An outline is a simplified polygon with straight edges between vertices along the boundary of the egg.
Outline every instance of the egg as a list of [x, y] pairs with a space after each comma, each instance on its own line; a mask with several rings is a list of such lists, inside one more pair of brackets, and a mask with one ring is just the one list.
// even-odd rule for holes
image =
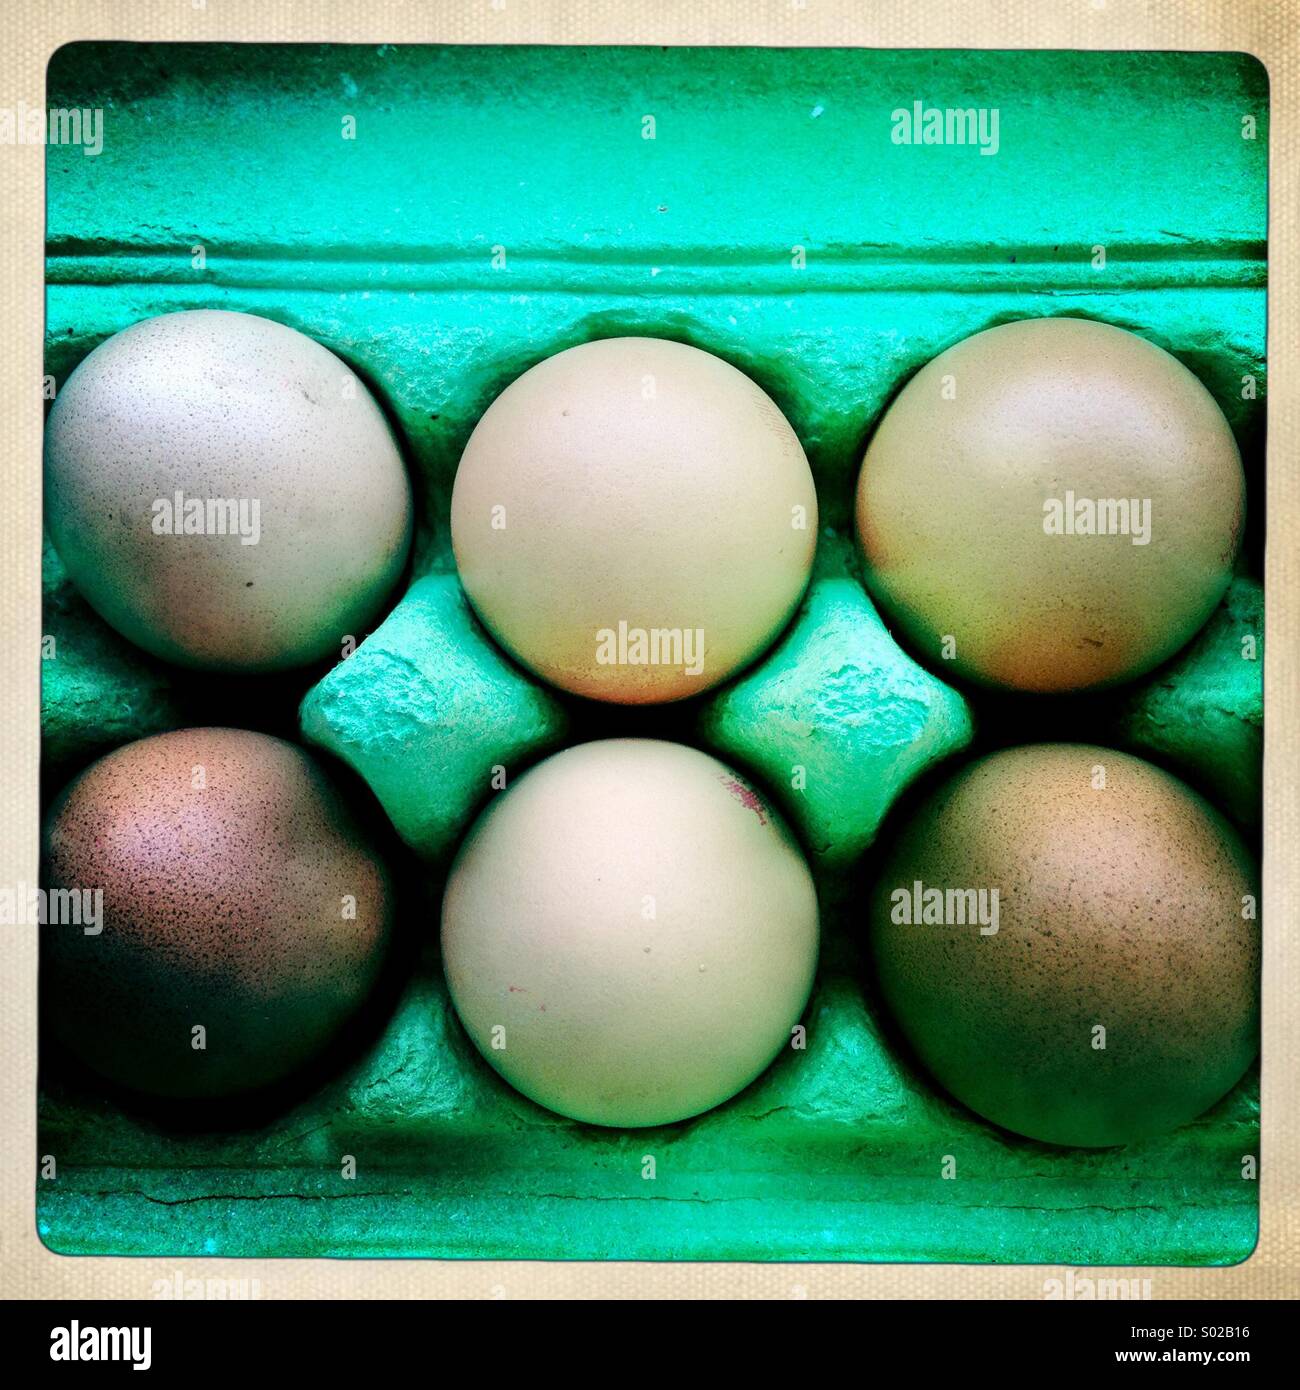
[[1122, 682], [1146, 672], [1176, 652], [1206, 622], [1229, 582], [1244, 520], [1244, 473], [1231, 429], [1210, 393], [1176, 358], [1142, 338], [1109, 324], [1053, 317], [1004, 324], [963, 340], [923, 366], [890, 406], [865, 453], [857, 490], [857, 525], [870, 590], [924, 661], [979, 683], [1029, 692], [1075, 691]]
[[524, 373], [496, 398], [476, 426], [460, 459], [451, 502], [451, 537], [462, 584], [484, 624], [516, 659], [556, 686], [582, 696], [626, 705], [678, 700], [716, 685], [764, 651], [791, 617], [810, 574], [817, 533], [817, 503], [811, 472], [798, 438], [775, 403], [749, 377], [710, 353], [673, 341], [625, 336], [591, 342], [554, 355]]
[[50, 888], [102, 894], [97, 930], [81, 925], [46, 925], [42, 930], [42, 974], [47, 1022], [64, 1045], [91, 1068], [131, 1089], [174, 1098], [220, 1097], [271, 1083], [293, 1072], [333, 1040], [367, 997], [381, 968], [392, 926], [393, 894], [389, 873], [338, 789], [306, 752], [280, 739], [238, 729], [196, 728], [151, 737], [119, 748], [93, 764], [67, 787], [48, 812], [44, 835], [45, 879]]
[[137, 322], [102, 343], [81, 362], [59, 391], [47, 423], [45, 446], [45, 509], [52, 540], [78, 589], [109, 624], [150, 653], [184, 667], [246, 672], [286, 669], [334, 655], [376, 617], [406, 564], [412, 529], [411, 490], [394, 437], [373, 397], [340, 358], [300, 332], [253, 314], [197, 309]]
[[1260, 950], [1256, 869], [1238, 834], [1198, 794], [1152, 764], [1106, 748], [1045, 743], [1001, 751], [970, 764], [933, 792], [905, 826], [881, 865], [870, 908], [872, 952], [880, 996], [918, 1057], [940, 1085], [982, 1117], [1019, 1134], [1060, 1146], [1121, 1145], [1189, 1122], [1225, 1095], [1249, 1068], [1258, 1048]]
[[450, 995], [470, 1037], [492, 1067], [526, 1096], [565, 1116], [599, 1125], [638, 1127], [675, 1122], [720, 1104], [751, 1083], [787, 1045], [809, 995], [818, 956], [818, 903], [806, 860], [782, 820], [764, 797], [730, 768], [692, 747], [657, 740], [610, 739], [573, 746], [536, 766], [491, 804], [464, 842], [447, 882], [442, 915], [442, 951]]

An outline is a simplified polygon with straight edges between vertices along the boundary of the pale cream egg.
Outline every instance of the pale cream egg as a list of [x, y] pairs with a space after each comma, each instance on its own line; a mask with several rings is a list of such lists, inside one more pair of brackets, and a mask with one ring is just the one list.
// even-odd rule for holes
[[649, 1126], [680, 1120], [720, 1104], [754, 1080], [795, 1037], [816, 969], [819, 933], [817, 899], [808, 864], [785, 824], [762, 794], [724, 764], [691, 747], [657, 740], [613, 739], [577, 745], [544, 761], [493, 802], [470, 833], [449, 875], [442, 913], [442, 951], [450, 993], [466, 1030], [487, 1061], [524, 1095], [566, 1116], [605, 1126]]
[[585, 697], [632, 704], [681, 699], [715, 685], [761, 654], [790, 618], [808, 581], [816, 542], [818, 509], [812, 476], [800, 442], [779, 408], [750, 378], [716, 356], [674, 341], [627, 336], [591, 342], [553, 355], [526, 372], [497, 397], [476, 426], [459, 464], [451, 505], [452, 541], [464, 589], [485, 624], [512, 655], [551, 683]]
[[404, 568], [413, 528], [411, 492], [402, 459], [386, 420], [365, 386], [339, 357], [299, 331], [251, 314], [197, 309], [142, 320], [103, 342], [78, 366], [60, 390], [48, 420], [45, 445], [46, 515], [50, 534], [75, 584], [100, 615], [138, 646], [179, 665], [227, 671], [263, 671], [290, 668], [337, 654], [376, 617]]

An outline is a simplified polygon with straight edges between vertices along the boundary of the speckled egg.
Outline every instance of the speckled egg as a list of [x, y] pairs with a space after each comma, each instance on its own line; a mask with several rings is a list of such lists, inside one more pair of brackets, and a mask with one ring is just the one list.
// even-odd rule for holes
[[442, 918], [442, 950], [450, 992], [465, 1029], [489, 1063], [524, 1095], [566, 1116], [600, 1125], [638, 1127], [674, 1122], [718, 1105], [750, 1083], [787, 1046], [808, 997], [819, 953], [817, 901], [808, 865], [784, 823], [763, 796], [727, 766], [691, 747], [653, 740], [615, 739], [577, 745], [541, 763], [492, 803], [468, 836], [447, 882]]
[[412, 530], [411, 490], [388, 423], [366, 388], [336, 355], [296, 330], [251, 314], [198, 309], [140, 321], [103, 342], [79, 365], [60, 390], [47, 423], [45, 450], [45, 511], [50, 534], [75, 584], [100, 615], [133, 642], [160, 657], [187, 667], [250, 672], [289, 668], [338, 654], [348, 636], [359, 639], [387, 599], [406, 562]]
[[1153, 765], [1107, 748], [1046, 743], [1018, 747], [977, 760], [941, 786], [914, 814], [883, 861], [871, 903], [871, 942], [880, 994], [903, 1033], [936, 1081], [979, 1115], [1019, 1134], [1060, 1145], [1113, 1146], [1173, 1128], [1202, 1114], [1241, 1079], [1258, 1048], [1260, 949], [1256, 868], [1235, 830], [1194, 791]]
[[519, 377], [489, 406], [467, 444], [456, 475], [451, 506], [452, 541], [463, 587], [486, 626], [513, 656], [551, 683], [582, 696], [628, 704], [678, 700], [709, 688], [744, 666], [769, 645], [792, 615], [810, 574], [817, 533], [817, 505], [812, 476], [799, 440], [776, 404], [744, 373], [709, 353], [672, 341], [627, 336], [588, 343], [550, 357]]
[[1074, 691], [1120, 682], [1144, 673], [1176, 652], [1202, 625], [1227, 589], [1246, 507], [1243, 471], [1231, 429], [1207, 389], [1173, 356], [1134, 334], [1100, 322], [1054, 317], [1001, 325], [963, 340], [921, 368], [888, 409], [866, 451], [857, 489], [857, 524], [870, 590], [925, 663], [978, 682], [1032, 692]]
[[47, 1022], [66, 1046], [92, 1068], [130, 1088], [170, 1097], [215, 1097], [257, 1087], [290, 1074], [330, 1042], [366, 997], [381, 968], [394, 911], [389, 874], [340, 794], [317, 763], [294, 744], [236, 729], [197, 728], [152, 737], [121, 747], [95, 763], [65, 789], [47, 815], [43, 870], [49, 887], [103, 890], [100, 931], [60, 924], [43, 927], [41, 964]]

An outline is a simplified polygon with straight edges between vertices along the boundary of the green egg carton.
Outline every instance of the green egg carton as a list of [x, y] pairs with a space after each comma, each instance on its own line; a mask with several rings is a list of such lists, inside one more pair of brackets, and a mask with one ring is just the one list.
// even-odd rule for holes
[[[391, 987], [333, 1055], [278, 1093], [214, 1110], [165, 1110], [114, 1094], [43, 1053], [37, 1210], [41, 1239], [64, 1254], [1225, 1264], [1244, 1260], [1257, 1240], [1258, 1076], [1180, 1131], [1117, 1150], [1062, 1150], [1000, 1132], [946, 1097], [918, 1068], [878, 1007], [863, 957], [863, 886], [890, 809], [936, 770], [984, 749], [1040, 737], [1128, 747], [1179, 772], [1253, 834], [1260, 799], [1267, 74], [1244, 54], [71, 44], [50, 62], [49, 105], [103, 110], [103, 152], [48, 148], [47, 371], [59, 384], [94, 345], [136, 320], [179, 309], [226, 308], [272, 317], [318, 338], [359, 372], [390, 416], [415, 480], [419, 521], [412, 572], [389, 613], [345, 662], [273, 678], [200, 677], [164, 666], [109, 631], [76, 594], [47, 546], [42, 716], [47, 794], [100, 753], [129, 739], [193, 723], [244, 724], [308, 742], [388, 827], [405, 890]], [[677, 738], [712, 750], [770, 788], [802, 838], [820, 884], [824, 944], [802, 1052], [789, 1051], [739, 1097], [695, 1120], [655, 1130], [603, 1130], [554, 1116], [509, 1089], [481, 1059], [451, 1011], [436, 951], [440, 879], [498, 764], [513, 772], [564, 743], [614, 734]], [[949, 344], [999, 322], [1034, 315], [1093, 316], [1138, 332], [1177, 355], [1210, 389], [1237, 433], [1252, 505], [1239, 576], [1206, 629], [1164, 669], [1104, 698], [1026, 701], [958, 688], [901, 649], [865, 594], [852, 542], [852, 491], [865, 440], [901, 383]], [[476, 621], [455, 578], [446, 519], [453, 475], [469, 431], [494, 396], [535, 361], [579, 342], [623, 333], [675, 337], [727, 358], [774, 396], [804, 442], [817, 482], [824, 531], [806, 601], [775, 647], [728, 686], [685, 704], [646, 710], [594, 707], [541, 686], [502, 655]], [[896, 112], [915, 105], [998, 110], [997, 149], [896, 143]]]

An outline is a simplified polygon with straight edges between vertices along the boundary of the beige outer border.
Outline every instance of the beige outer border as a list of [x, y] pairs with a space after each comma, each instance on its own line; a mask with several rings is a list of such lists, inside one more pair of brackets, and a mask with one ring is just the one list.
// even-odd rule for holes
[[[1296, 979], [1300, 741], [1296, 587], [1300, 569], [1299, 239], [1300, 0], [898, 0], [638, 0], [333, 0], [68, 0], [8, 12], [0, 55], [0, 106], [41, 106], [47, 58], [64, 42], [81, 39], [409, 42], [531, 42], [903, 47], [1185, 49], [1249, 51], [1266, 63], [1272, 82], [1272, 184], [1266, 678], [1268, 717], [1265, 889], [1262, 1240], [1249, 1262], [1227, 1270], [1086, 1271], [1089, 1276], [1149, 1277], [1152, 1298], [1294, 1297], [1300, 1290], [1300, 1179], [1296, 1071], [1300, 1058], [1300, 994]], [[43, 294], [43, 150], [0, 146], [0, 386], [4, 426], [0, 434], [0, 618], [8, 659], [0, 665], [4, 790], [0, 800], [0, 883], [35, 882], [38, 745], [39, 540]], [[481, 1263], [416, 1261], [244, 1261], [184, 1260], [184, 1278], [257, 1279], [266, 1298], [505, 1297], [843, 1297], [1042, 1298], [1045, 1279], [1065, 1272], [1041, 1267]], [[34, 1234], [36, 933], [10, 928], [0, 935], [0, 1037], [5, 1065], [0, 1104], [0, 1296], [150, 1298], [155, 1279], [174, 1279], [178, 1261], [70, 1258], [47, 1253]]]

